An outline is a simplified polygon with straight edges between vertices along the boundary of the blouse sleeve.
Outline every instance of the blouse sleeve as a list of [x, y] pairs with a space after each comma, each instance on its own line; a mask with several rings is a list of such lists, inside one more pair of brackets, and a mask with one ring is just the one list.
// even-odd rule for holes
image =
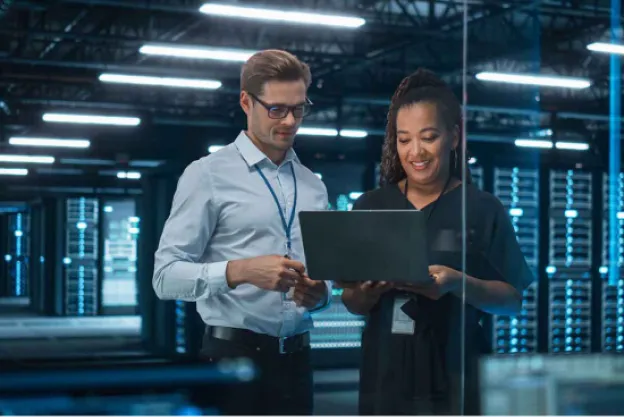
[[519, 292], [523, 292], [535, 279], [534, 275], [527, 263], [524, 255], [517, 239], [516, 233], [505, 208], [496, 198], [495, 200], [496, 208], [491, 228], [489, 247], [487, 251], [488, 259], [498, 270], [506, 282], [516, 288]]

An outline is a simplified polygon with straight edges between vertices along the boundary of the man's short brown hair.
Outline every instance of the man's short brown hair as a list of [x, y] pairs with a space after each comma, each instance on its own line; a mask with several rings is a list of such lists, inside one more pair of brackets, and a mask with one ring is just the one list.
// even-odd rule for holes
[[272, 81], [294, 81], [303, 80], [307, 89], [310, 85], [311, 81], [311, 74], [309, 66], [301, 61], [295, 56], [287, 51], [271, 49], [258, 52], [251, 56], [243, 66], [241, 72], [241, 90], [258, 96], [262, 94], [265, 83]]

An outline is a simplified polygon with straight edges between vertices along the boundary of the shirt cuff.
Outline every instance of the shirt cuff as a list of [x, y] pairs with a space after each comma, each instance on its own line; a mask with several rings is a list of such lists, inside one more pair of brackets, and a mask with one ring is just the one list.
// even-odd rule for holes
[[227, 278], [226, 274], [227, 266], [229, 261], [221, 261], [207, 264], [207, 280], [211, 296], [212, 295], [217, 295], [225, 293], [231, 290], [227, 282]]
[[310, 313], [316, 313], [324, 310], [330, 306], [331, 305], [332, 295], [333, 283], [330, 281], [325, 281], [325, 284], [327, 288], [327, 293], [325, 299], [320, 302], [317, 306], [309, 310]]

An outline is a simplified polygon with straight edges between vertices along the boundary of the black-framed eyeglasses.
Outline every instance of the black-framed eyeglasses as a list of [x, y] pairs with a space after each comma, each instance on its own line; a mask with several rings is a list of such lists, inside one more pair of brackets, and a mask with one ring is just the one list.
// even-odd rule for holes
[[281, 104], [270, 104], [265, 102], [252, 93], [246, 92], [250, 97], [267, 109], [269, 118], [274, 119], [283, 119], [292, 111], [293, 116], [298, 119], [307, 116], [311, 112], [313, 104], [307, 97], [303, 103], [292, 106]]

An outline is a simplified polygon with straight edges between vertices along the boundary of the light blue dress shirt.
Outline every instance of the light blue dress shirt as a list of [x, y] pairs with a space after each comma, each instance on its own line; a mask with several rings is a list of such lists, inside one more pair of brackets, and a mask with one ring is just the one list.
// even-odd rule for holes
[[[294, 201], [294, 181], [290, 165], [294, 168], [297, 185], [297, 198], [296, 211], [326, 210], [328, 206], [327, 188], [318, 177], [301, 163], [291, 148], [282, 164], [277, 166], [251, 142], [245, 133], [241, 132], [235, 142], [216, 152], [191, 163], [180, 177], [169, 217], [164, 227], [155, 259], [153, 287], [159, 299], [196, 302], [197, 310], [207, 325], [239, 328], [279, 337], [287, 337], [307, 331], [313, 326], [310, 312], [305, 308], [296, 306], [290, 295], [264, 290], [250, 284], [243, 284], [232, 290], [226, 283], [226, 268], [228, 261], [268, 255], [284, 255], [288, 254], [286, 236], [276, 202], [255, 166], [260, 168], [275, 191], [288, 221]], [[291, 257], [305, 264], [300, 224], [296, 214], [291, 232], [292, 244]], [[326, 303], [331, 299], [331, 283], [327, 282], [329, 296]]]

